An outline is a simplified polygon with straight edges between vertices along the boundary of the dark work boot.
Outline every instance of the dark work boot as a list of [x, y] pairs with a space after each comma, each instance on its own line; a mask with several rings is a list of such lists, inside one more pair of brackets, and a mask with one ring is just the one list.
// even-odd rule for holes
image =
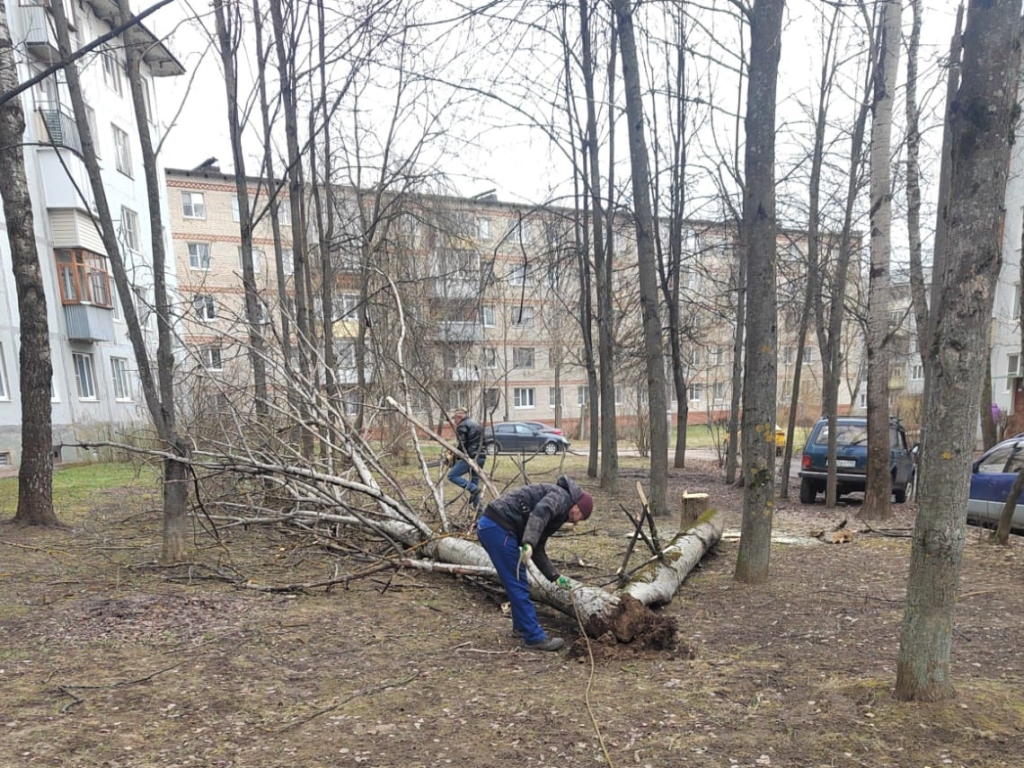
[[562, 648], [564, 644], [563, 638], [557, 637], [548, 637], [543, 640], [536, 643], [524, 643], [525, 647], [532, 650], [547, 651], [556, 651]]

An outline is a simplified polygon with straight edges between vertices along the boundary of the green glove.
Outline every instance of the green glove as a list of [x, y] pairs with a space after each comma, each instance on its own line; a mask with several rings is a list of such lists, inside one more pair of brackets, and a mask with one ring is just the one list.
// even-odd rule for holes
[[562, 589], [571, 591], [572, 588], [569, 579], [564, 576], [557, 576], [556, 583], [559, 588]]

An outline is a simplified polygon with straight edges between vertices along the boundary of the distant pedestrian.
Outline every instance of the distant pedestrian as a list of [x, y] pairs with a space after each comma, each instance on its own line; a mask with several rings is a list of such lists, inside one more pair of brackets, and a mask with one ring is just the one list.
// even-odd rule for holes
[[462, 457], [458, 457], [447, 474], [448, 480], [468, 491], [470, 504], [478, 512], [480, 504], [480, 483], [479, 470], [483, 468], [487, 456], [483, 442], [483, 431], [479, 423], [469, 417], [464, 409], [459, 408], [452, 414], [452, 419], [456, 426], [456, 437], [459, 450], [475, 463], [472, 464]]
[[477, 524], [477, 536], [489, 556], [507, 593], [512, 611], [513, 633], [522, 637], [527, 648], [554, 652], [565, 644], [561, 637], [548, 637], [538, 621], [535, 607], [530, 597], [526, 561], [532, 559], [547, 579], [568, 590], [571, 584], [556, 571], [545, 551], [546, 540], [566, 523], [577, 523], [589, 518], [593, 509], [593, 498], [573, 480], [563, 475], [554, 484], [542, 483], [523, 486], [507, 493], [489, 503]]

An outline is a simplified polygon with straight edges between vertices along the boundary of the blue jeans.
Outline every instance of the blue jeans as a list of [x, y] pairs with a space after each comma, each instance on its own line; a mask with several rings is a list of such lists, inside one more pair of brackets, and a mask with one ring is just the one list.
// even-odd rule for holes
[[[478, 506], [480, 496], [477, 469], [464, 459], [458, 459], [447, 474], [447, 480], [469, 491], [472, 506]], [[476, 458], [476, 465], [482, 469], [486, 461], [486, 453]], [[469, 475], [468, 480], [464, 475]]]
[[496, 570], [511, 604], [513, 629], [521, 632], [526, 643], [531, 644], [542, 642], [546, 639], [546, 634], [538, 621], [535, 607], [530, 597], [526, 565], [517, 569], [520, 553], [519, 544], [514, 533], [508, 531], [489, 518], [481, 517], [477, 524], [477, 533], [479, 541], [487, 552]]

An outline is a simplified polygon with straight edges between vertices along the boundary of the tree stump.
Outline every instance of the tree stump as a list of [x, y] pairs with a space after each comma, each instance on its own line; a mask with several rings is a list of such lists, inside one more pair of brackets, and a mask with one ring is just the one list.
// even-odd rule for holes
[[694, 493], [684, 492], [681, 497], [681, 508], [680, 529], [684, 530], [692, 526], [708, 508], [708, 501], [709, 497], [707, 493]]

